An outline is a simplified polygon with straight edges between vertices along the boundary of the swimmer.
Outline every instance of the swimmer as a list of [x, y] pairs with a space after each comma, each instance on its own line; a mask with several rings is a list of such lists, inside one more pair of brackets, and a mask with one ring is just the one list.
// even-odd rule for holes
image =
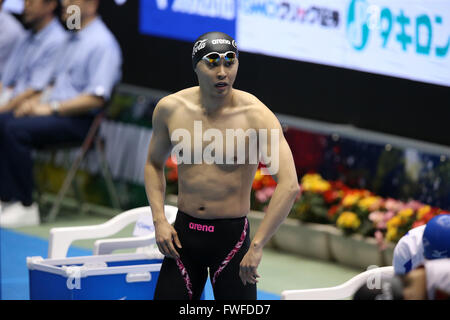
[[[147, 195], [152, 211], [158, 248], [165, 257], [162, 264], [155, 293], [155, 299], [200, 299], [209, 273], [215, 299], [256, 299], [256, 285], [260, 276], [257, 270], [263, 255], [263, 249], [288, 214], [299, 192], [297, 176], [291, 151], [285, 139], [278, 119], [261, 101], [252, 94], [233, 88], [239, 65], [239, 53], [235, 40], [228, 35], [220, 32], [209, 32], [199, 37], [193, 46], [192, 63], [199, 85], [169, 95], [160, 100], [153, 113], [153, 128], [145, 170], [145, 182]], [[261, 224], [251, 240], [247, 216], [250, 210], [251, 189], [260, 158], [278, 183]], [[178, 169], [178, 213], [174, 225], [169, 224], [164, 213], [165, 180], [164, 164], [171, 153], [177, 157]], [[241, 139], [246, 144], [233, 143]]]

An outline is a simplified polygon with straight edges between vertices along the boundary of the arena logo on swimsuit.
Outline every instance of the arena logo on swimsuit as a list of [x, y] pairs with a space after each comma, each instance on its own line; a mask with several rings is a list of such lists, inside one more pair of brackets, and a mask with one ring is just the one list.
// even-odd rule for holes
[[206, 225], [198, 224], [191, 222], [189, 224], [189, 228], [193, 230], [195, 230], [207, 232], [214, 232], [214, 226], [210, 226]]

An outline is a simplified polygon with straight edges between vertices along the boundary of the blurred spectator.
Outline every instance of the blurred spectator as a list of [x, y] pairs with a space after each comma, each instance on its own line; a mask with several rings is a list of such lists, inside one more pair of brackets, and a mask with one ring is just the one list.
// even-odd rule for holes
[[[120, 47], [112, 33], [108, 29], [97, 14], [99, 0], [63, 0], [63, 20], [73, 19], [76, 23], [76, 14], [80, 13], [80, 25], [70, 31], [64, 50], [56, 63], [55, 79], [50, 95], [43, 101], [43, 97], [28, 99], [14, 110], [0, 117], [0, 167], [2, 178], [0, 182], [0, 197], [2, 201], [13, 202], [0, 214], [0, 227], [14, 227], [39, 223], [39, 216], [37, 204], [33, 204], [32, 197], [33, 186], [31, 148], [75, 141], [82, 141], [85, 137], [94, 117], [110, 98], [114, 87], [120, 81], [122, 58]], [[78, 10], [72, 11], [75, 16], [66, 15], [68, 8], [73, 9], [72, 5], [76, 5]]]
[[2, 91], [9, 90], [13, 96], [6, 103], [0, 106], [0, 113], [4, 113], [16, 109], [22, 102], [45, 89], [51, 81], [54, 62], [62, 45], [66, 38], [66, 34], [63, 28], [55, 16], [55, 12], [59, 5], [58, 0], [26, 0], [24, 8], [23, 21], [26, 27], [30, 29], [25, 36], [14, 48], [5, 66], [2, 76]]
[[393, 264], [394, 268], [395, 276], [390, 278], [385, 276], [382, 280], [380, 287], [371, 289], [365, 284], [361, 286], [354, 296], [354, 300], [421, 300], [450, 299], [450, 214], [441, 214], [431, 219], [426, 225], [415, 228], [411, 230], [403, 237], [399, 241], [394, 250]]
[[406, 275], [401, 276], [396, 274], [394, 277], [383, 277], [378, 288], [368, 288], [367, 284], [362, 285], [353, 296], [354, 300], [450, 300], [450, 259], [436, 259], [434, 260], [426, 260], [422, 266], [413, 270]]
[[450, 258], [450, 214], [443, 214], [437, 216], [432, 219], [424, 226], [417, 227], [411, 230], [399, 240], [394, 250], [393, 263], [395, 273], [400, 275], [405, 274], [418, 267], [424, 263], [425, 259], [429, 260], [443, 258]]
[[4, 68], [9, 57], [16, 44], [20, 41], [25, 34], [25, 31], [21, 23], [14, 18], [11, 14], [2, 10], [3, 0], [0, 0], [0, 60], [0, 94], [2, 90], [1, 78]]

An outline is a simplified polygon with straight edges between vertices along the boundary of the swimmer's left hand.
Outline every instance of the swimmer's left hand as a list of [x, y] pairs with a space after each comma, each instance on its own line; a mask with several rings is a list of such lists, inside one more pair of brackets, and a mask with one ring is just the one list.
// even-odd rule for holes
[[248, 284], [246, 283], [254, 284], [258, 283], [257, 277], [258, 278], [261, 276], [257, 272], [257, 268], [262, 258], [262, 248], [259, 248], [252, 246], [251, 247], [243, 258], [240, 264], [240, 268], [239, 275], [244, 285]]

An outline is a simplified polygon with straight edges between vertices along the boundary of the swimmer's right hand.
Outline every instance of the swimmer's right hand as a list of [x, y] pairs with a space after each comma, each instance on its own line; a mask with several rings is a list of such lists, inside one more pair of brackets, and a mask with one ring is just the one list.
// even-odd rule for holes
[[175, 259], [179, 259], [180, 255], [175, 248], [174, 243], [178, 248], [182, 248], [178, 235], [176, 231], [173, 226], [166, 221], [164, 221], [155, 224], [155, 231], [156, 243], [161, 253], [165, 256]]

